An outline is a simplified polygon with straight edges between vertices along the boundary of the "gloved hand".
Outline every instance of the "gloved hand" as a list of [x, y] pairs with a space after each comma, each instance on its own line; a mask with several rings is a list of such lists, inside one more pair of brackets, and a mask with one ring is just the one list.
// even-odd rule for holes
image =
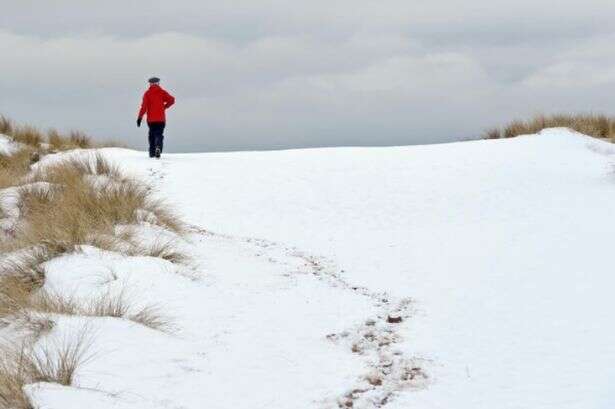
[[140, 127], [141, 126], [142, 118], [138, 118], [137, 121], [137, 127]]

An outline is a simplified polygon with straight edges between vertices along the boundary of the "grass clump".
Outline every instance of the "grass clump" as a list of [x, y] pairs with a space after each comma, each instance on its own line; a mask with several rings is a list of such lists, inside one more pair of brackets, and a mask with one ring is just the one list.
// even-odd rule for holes
[[183, 252], [176, 247], [172, 240], [166, 241], [157, 241], [148, 246], [140, 246], [136, 249], [135, 254], [164, 259], [172, 263], [179, 264], [184, 264], [189, 261], [189, 257]]
[[68, 139], [71, 145], [83, 149], [90, 148], [94, 147], [91, 138], [84, 133], [80, 131], [71, 131], [68, 137]]
[[562, 127], [571, 129], [583, 134], [598, 138], [615, 140], [615, 117], [597, 114], [557, 114], [553, 115], [538, 115], [528, 121], [516, 120], [501, 128], [493, 128], [484, 133], [484, 139], [510, 138], [522, 135], [535, 134], [546, 128], [555, 128]]
[[53, 254], [45, 249], [29, 253], [3, 261], [0, 265], [0, 319], [19, 317], [28, 322], [32, 321], [32, 313], [66, 315], [73, 315], [93, 317], [110, 317], [127, 319], [158, 330], [163, 330], [169, 327], [167, 319], [163, 317], [155, 306], [149, 306], [139, 309], [133, 308], [124, 291], [114, 294], [110, 292], [87, 299], [80, 299], [76, 297], [63, 295], [44, 288], [45, 274], [41, 264], [53, 258]]
[[45, 248], [38, 248], [31, 251], [22, 253], [21, 255], [7, 258], [0, 263], [0, 318], [4, 318], [8, 315], [16, 314], [23, 310], [23, 306], [29, 303], [30, 295], [43, 286], [45, 278], [45, 273], [42, 264], [55, 256], [52, 252]]
[[34, 150], [29, 147], [23, 147], [9, 154], [0, 153], [0, 189], [2, 189], [20, 184], [24, 176], [28, 173], [33, 160]]
[[[69, 159], [48, 167], [42, 168], [34, 174], [31, 180], [48, 183], [53, 187], [49, 189], [31, 189], [23, 194], [24, 212], [24, 225], [18, 233], [18, 239], [28, 246], [44, 243], [53, 247], [68, 249], [85, 244], [104, 244], [113, 245], [113, 240], [98, 240], [102, 238], [110, 238], [115, 236], [115, 228], [119, 225], [128, 225], [140, 223], [142, 211], [154, 214], [153, 220], [162, 227], [177, 233], [182, 233], [182, 226], [162, 202], [153, 199], [149, 188], [135, 180], [122, 176], [119, 170], [101, 156], [97, 155]], [[113, 248], [102, 247], [103, 249], [114, 250]]]
[[88, 299], [79, 299], [75, 297], [67, 297], [57, 293], [42, 290], [29, 299], [27, 305], [23, 306], [31, 311], [48, 314], [69, 315], [73, 315], [89, 317], [107, 317], [124, 319], [132, 321], [156, 330], [166, 331], [171, 326], [168, 319], [161, 313], [157, 307], [152, 305], [140, 308], [133, 307], [127, 297], [125, 291], [114, 294], [110, 292]]
[[24, 387], [28, 385], [40, 382], [55, 383], [66, 386], [73, 385], [78, 368], [93, 358], [88, 352], [91, 345], [88, 328], [84, 328], [80, 333], [60, 343], [45, 344], [39, 348], [34, 348], [25, 346], [5, 345], [0, 346], [0, 409], [30, 409], [34, 407], [26, 394]]
[[0, 134], [3, 134], [8, 136], [12, 134], [13, 133], [14, 125], [12, 121], [8, 118], [2, 115], [0, 115]]
[[49, 147], [52, 152], [63, 151], [75, 149], [87, 149], [99, 147], [98, 145], [94, 143], [90, 137], [81, 131], [72, 131], [67, 135], [62, 135], [55, 129], [49, 129], [47, 133], [46, 141]]
[[173, 332], [176, 328], [165, 314], [162, 313], [161, 309], [156, 306], [146, 306], [136, 313], [128, 316], [128, 319], [134, 322], [155, 330], [168, 333]]
[[21, 143], [25, 145], [30, 146], [35, 148], [39, 148], [45, 139], [42, 132], [36, 128], [28, 125], [22, 126], [17, 126], [13, 128], [12, 133], [8, 136], [12, 137], [13, 141]]
[[[71, 131], [66, 135], [59, 132], [55, 129], [49, 129], [46, 133], [37, 128], [29, 125], [17, 125], [7, 117], [0, 115], [0, 133], [9, 137], [14, 141], [29, 147], [40, 151], [43, 153], [63, 151], [77, 149], [84, 149], [97, 148], [102, 146], [95, 143], [88, 135], [81, 131]], [[105, 146], [111, 146], [108, 142]]]
[[154, 198], [149, 187], [132, 178], [124, 176], [117, 167], [98, 154], [69, 154], [59, 161], [47, 161], [34, 165], [43, 156], [54, 152], [97, 147], [87, 135], [76, 130], [65, 136], [54, 129], [44, 133], [31, 126], [17, 126], [7, 118], [0, 116], [0, 132], [19, 144], [8, 153], [0, 153], [0, 193], [10, 195], [6, 207], [0, 209], [10, 217], [11, 225], [0, 233], [0, 282], [0, 326], [11, 325], [21, 329], [19, 320], [29, 326], [30, 332], [24, 332], [22, 346], [0, 345], [0, 409], [30, 409], [34, 407], [23, 390], [26, 385], [39, 382], [49, 382], [72, 386], [78, 367], [88, 360], [87, 351], [90, 345], [84, 334], [69, 337], [61, 344], [40, 346], [43, 333], [53, 334], [55, 315], [122, 318], [159, 331], [172, 331], [172, 325], [156, 306], [135, 307], [122, 292], [83, 298], [53, 292], [46, 286], [44, 263], [61, 254], [79, 250], [82, 245], [91, 245], [105, 250], [118, 251], [128, 255], [152, 256], [179, 263], [188, 259], [169, 242], [145, 246], [135, 239], [134, 226], [149, 223], [182, 235], [184, 226], [163, 202]]

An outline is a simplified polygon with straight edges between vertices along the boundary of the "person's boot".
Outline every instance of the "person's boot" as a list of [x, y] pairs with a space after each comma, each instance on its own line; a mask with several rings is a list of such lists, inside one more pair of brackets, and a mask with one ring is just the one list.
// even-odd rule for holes
[[159, 159], [161, 156], [161, 151], [160, 147], [157, 147], [155, 151], [155, 157]]

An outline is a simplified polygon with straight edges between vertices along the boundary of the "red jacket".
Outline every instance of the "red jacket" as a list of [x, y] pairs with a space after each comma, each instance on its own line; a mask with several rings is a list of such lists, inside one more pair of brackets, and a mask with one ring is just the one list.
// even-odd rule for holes
[[147, 123], [158, 122], [166, 122], [165, 110], [171, 107], [175, 102], [175, 98], [157, 84], [152, 84], [148, 90], [144, 93], [141, 107], [137, 118], [141, 118], [147, 113]]

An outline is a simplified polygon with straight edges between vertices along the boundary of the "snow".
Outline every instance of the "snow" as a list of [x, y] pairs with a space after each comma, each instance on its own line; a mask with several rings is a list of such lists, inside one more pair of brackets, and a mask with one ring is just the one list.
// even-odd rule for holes
[[[136, 308], [152, 304], [171, 317], [176, 331], [163, 333], [123, 319], [62, 317], [48, 337], [58, 337], [84, 320], [93, 327], [93, 349], [98, 355], [79, 371], [76, 388], [42, 384], [28, 386], [28, 392], [39, 407], [198, 408], [334, 408], [352, 401], [355, 408], [611, 408], [615, 401], [610, 383], [615, 376], [615, 331], [612, 327], [614, 277], [611, 264], [615, 182], [613, 145], [560, 128], [513, 139], [392, 148], [345, 148], [258, 152], [174, 154], [155, 162], [141, 152], [108, 148], [102, 152], [128, 172], [152, 182], [158, 194], [171, 202], [192, 228], [187, 240], [175, 239], [193, 258], [185, 267], [150, 257], [128, 257], [91, 248], [46, 263], [47, 287], [83, 298], [125, 289]], [[145, 225], [143, 235], [153, 238], [161, 233]], [[401, 324], [387, 323], [388, 316], [403, 318]]]
[[[194, 236], [196, 257], [206, 259], [206, 265], [201, 267], [208, 275], [196, 281], [178, 274], [174, 265], [159, 259], [139, 257], [129, 258], [87, 247], [83, 253], [61, 257], [45, 264], [48, 285], [56, 291], [82, 298], [107, 293], [110, 288], [127, 290], [131, 299], [145, 305], [154, 301], [179, 329], [169, 335], [124, 320], [112, 319], [97, 319], [92, 330], [95, 335], [92, 350], [97, 356], [80, 370], [79, 389], [93, 390], [90, 399], [96, 401], [100, 393], [116, 396], [120, 405], [149, 408], [214, 406], [218, 408], [255, 407], [292, 407], [298, 402], [314, 402], [336, 394], [344, 381], [351, 385], [362, 364], [349, 359], [336, 346], [323, 339], [325, 335], [347, 324], [346, 319], [359, 319], [371, 313], [371, 305], [350, 293], [345, 294], [308, 276], [301, 259], [287, 255], [283, 251], [217, 237], [206, 237]], [[40, 385], [30, 391], [35, 400], [44, 402], [47, 408], [62, 407], [68, 399], [86, 399], [71, 394], [71, 390], [50, 385]], [[56, 326], [65, 327], [67, 318]], [[291, 278], [286, 277], [289, 272], [298, 276]], [[101, 408], [110, 403], [102, 401]]]
[[12, 153], [16, 150], [18, 149], [18, 144], [11, 141], [10, 138], [5, 135], [1, 134], [0, 135], [0, 154], [8, 154]]

